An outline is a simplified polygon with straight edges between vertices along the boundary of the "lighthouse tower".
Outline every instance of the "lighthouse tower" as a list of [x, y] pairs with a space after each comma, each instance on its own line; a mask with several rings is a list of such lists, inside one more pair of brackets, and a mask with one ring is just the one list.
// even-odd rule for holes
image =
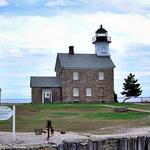
[[94, 41], [91, 43], [95, 44], [95, 52], [97, 56], [110, 56], [109, 49], [109, 43], [111, 43], [111, 37], [108, 36], [108, 34], [107, 30], [105, 30], [102, 26], [101, 24], [100, 27], [95, 33], [95, 37], [91, 40]]

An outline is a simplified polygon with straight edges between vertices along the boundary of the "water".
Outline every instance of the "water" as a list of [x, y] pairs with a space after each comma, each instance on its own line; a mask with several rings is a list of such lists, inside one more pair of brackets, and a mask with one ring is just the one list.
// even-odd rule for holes
[[[140, 102], [150, 102], [150, 97], [138, 97], [136, 98], [131, 98], [125, 101], [126, 102], [133, 102], [137, 103]], [[125, 97], [118, 97], [118, 101], [121, 102], [123, 102], [124, 98]]]
[[4, 103], [31, 103], [31, 99], [2, 99], [1, 102]]
[[[1, 102], [4, 103], [31, 103], [31, 99], [2, 99]], [[150, 102], [150, 97], [139, 97], [135, 98], [132, 98], [127, 100], [126, 102]], [[118, 97], [118, 101], [121, 102], [123, 102], [124, 98], [122, 97]]]

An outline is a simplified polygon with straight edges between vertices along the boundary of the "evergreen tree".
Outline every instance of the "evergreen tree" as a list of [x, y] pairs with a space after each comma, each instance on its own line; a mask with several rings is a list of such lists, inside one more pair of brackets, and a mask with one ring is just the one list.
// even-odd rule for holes
[[141, 95], [142, 91], [140, 87], [140, 84], [136, 82], [139, 80], [135, 79], [135, 75], [131, 73], [126, 77], [128, 78], [123, 80], [125, 80], [125, 83], [123, 83], [123, 92], [120, 93], [126, 97], [123, 101], [124, 102], [128, 99], [130, 99], [132, 97], [137, 97]]

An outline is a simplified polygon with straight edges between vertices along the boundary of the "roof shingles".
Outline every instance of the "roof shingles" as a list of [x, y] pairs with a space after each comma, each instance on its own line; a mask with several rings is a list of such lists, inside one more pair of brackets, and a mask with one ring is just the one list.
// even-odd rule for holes
[[[110, 69], [116, 67], [109, 56], [98, 56], [95, 54], [76, 54], [72, 55], [65, 53], [58, 53], [56, 65], [57, 65], [59, 61], [60, 71], [62, 68], [71, 69]], [[33, 87], [43, 87], [47, 88], [54, 87], [61, 87], [61, 83], [59, 79], [56, 77], [33, 77], [32, 75], [30, 82], [30, 86]], [[56, 66], [55, 67], [56, 69]]]
[[39, 76], [35, 77], [32, 76], [30, 80], [30, 86], [33, 87], [46, 87], [44, 88], [53, 87], [61, 87], [61, 85], [60, 80], [56, 77], [37, 77]]
[[60, 61], [62, 67], [65, 68], [70, 68], [74, 69], [75, 68], [90, 69], [97, 68], [101, 69], [114, 68], [115, 66], [110, 57], [108, 56], [98, 56], [95, 54], [78, 54], [70, 55], [66, 53], [58, 53], [58, 57]]

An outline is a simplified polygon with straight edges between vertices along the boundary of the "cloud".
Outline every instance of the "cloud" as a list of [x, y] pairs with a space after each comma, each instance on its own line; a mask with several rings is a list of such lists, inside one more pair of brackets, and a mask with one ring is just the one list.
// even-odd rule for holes
[[110, 4], [111, 3], [114, 7], [115, 5], [117, 9], [121, 9], [125, 12], [136, 13], [142, 13], [146, 12], [146, 7], [147, 9], [150, 5], [150, 3], [148, 1], [136, 0], [132, 1], [128, 0], [124, 1], [118, 0], [115, 1], [111, 0]]
[[130, 14], [128, 13], [138, 14], [142, 14], [140, 13], [147, 15], [144, 13], [146, 13], [150, 12], [149, 6], [150, 8], [150, 4], [149, 0], [133, 0], [135, 1], [127, 0], [126, 1], [120, 0], [109, 0], [109, 4], [107, 1], [101, 0], [94, 1], [88, 0], [81, 0], [81, 2], [82, 2], [90, 6], [91, 6], [95, 7], [96, 11], [97, 9], [101, 10], [100, 9], [106, 12], [121, 13], [125, 13]]
[[[29, 85], [29, 75], [54, 75], [54, 69], [56, 54], [59, 52], [68, 52], [68, 45], [75, 45], [75, 53], [95, 53], [94, 46], [92, 43], [92, 38], [95, 34], [95, 32], [101, 23], [107, 29], [109, 34], [112, 38], [112, 42], [110, 45], [110, 49], [112, 57], [116, 65], [115, 73], [115, 77], [116, 91], [119, 93], [121, 89], [123, 79], [131, 72], [135, 73], [139, 78], [142, 82], [143, 86], [146, 81], [142, 79], [146, 77], [149, 81], [149, 58], [150, 54], [148, 50], [150, 49], [149, 41], [150, 37], [150, 21], [149, 17], [143, 15], [137, 14], [115, 14], [107, 12], [100, 11], [95, 13], [89, 14], [77, 14], [65, 11], [60, 13], [55, 16], [0, 16], [0, 54], [0, 65], [1, 69], [0, 74], [0, 81], [2, 88], [6, 88], [11, 83], [16, 82], [15, 86], [11, 85], [13, 89], [20, 85], [20, 84], [15, 77], [19, 77], [22, 82], [21, 84]], [[10, 74], [13, 74], [13, 78], [10, 82], [6, 80], [9, 79]], [[24, 89], [29, 96], [30, 90], [26, 91], [26, 85]], [[3, 62], [7, 60], [7, 64]]]
[[[54, 55], [49, 52], [50, 53], [44, 54], [24, 54], [24, 56], [22, 57], [13, 57], [8, 55], [4, 58], [1, 58], [0, 61], [0, 86], [3, 90], [2, 97], [5, 98], [30, 98], [30, 76], [53, 76], [55, 75], [54, 70], [55, 61], [56, 57], [56, 54]], [[18, 91], [19, 88], [19, 93]], [[11, 74], [11, 78], [10, 76]]]
[[[18, 53], [21, 48], [25, 49], [30, 52], [34, 51], [36, 54], [36, 50], [41, 52], [42, 48], [55, 52], [57, 50], [61, 52], [62, 51], [71, 44], [76, 44], [74, 45], [78, 47], [79, 51], [84, 51], [84, 49], [87, 49], [87, 52], [94, 52], [89, 49], [93, 47], [91, 40], [94, 35], [95, 30], [99, 27], [99, 24], [103, 24], [105, 28], [109, 31], [109, 35], [112, 36], [112, 43], [110, 46], [110, 48], [115, 50], [117, 54], [124, 54], [129, 44], [134, 44], [138, 43], [143, 44], [149, 44], [150, 34], [144, 34], [150, 32], [149, 28], [150, 24], [150, 20], [148, 18], [141, 15], [132, 15], [130, 14], [126, 15], [112, 14], [108, 13], [98, 12], [99, 13], [89, 15], [83, 14], [83, 15], [64, 13], [58, 15], [54, 17], [41, 17], [39, 16], [35, 17], [31, 16], [5, 17], [0, 16], [0, 23], [1, 21], [0, 30], [0, 42], [6, 44], [2, 44], [4, 49], [8, 52], [9, 51], [10, 53], [14, 51]], [[97, 18], [101, 18], [99, 22], [97, 22]], [[86, 45], [82, 43], [87, 43]], [[42, 52], [45, 53], [45, 51]]]
[[[20, 55], [26, 51], [28, 53], [46, 53], [46, 51], [51, 51], [56, 52], [56, 50], [59, 52], [65, 51], [66, 47], [68, 52], [68, 46], [71, 44], [75, 44], [77, 40], [78, 41], [81, 41], [79, 40], [84, 38], [76, 33], [79, 27], [78, 25], [76, 29], [71, 28], [72, 24], [68, 23], [67, 18], [63, 18], [62, 16], [54, 17], [31, 17], [33, 16], [27, 17], [21, 17], [23, 16], [17, 17], [2, 17], [1, 15], [0, 19], [1, 23], [0, 27], [0, 45], [2, 53], [7, 55], [10, 54], [14, 54], [14, 56], [17, 52], [17, 56], [18, 55], [20, 51]], [[88, 39], [87, 35], [84, 39]], [[91, 40], [90, 43], [91, 45]]]
[[0, 7], [3, 7], [9, 5], [8, 1], [6, 0], [0, 0]]
[[25, 5], [37, 5], [35, 4], [40, 3], [41, 0], [10, 0], [10, 3], [16, 5], [14, 6]]
[[76, 5], [76, 2], [75, 2], [68, 0], [49, 0], [49, 1], [45, 3], [45, 6], [53, 7], [62, 6], [72, 6]]
[[120, 0], [109, 0], [109, 4], [107, 1], [101, 0], [93, 0], [95, 1], [87, 0], [78, 0], [74, 1], [66, 0], [11, 0], [5, 1], [7, 0], [1, 0], [3, 5], [10, 3], [9, 7], [8, 8], [7, 6], [5, 10], [0, 10], [1, 15], [2, 14], [11, 15], [13, 14], [17, 16], [18, 15], [22, 15], [22, 16], [26, 15], [41, 16], [50, 16], [55, 15], [59, 13], [63, 13], [64, 11], [68, 11], [71, 13], [75, 12], [77, 14], [88, 14], [95, 13], [101, 11], [105, 13], [120, 14], [142, 14], [146, 16], [149, 16], [150, 12], [150, 2], [145, 0], [144, 1], [140, 0], [131, 1], [129, 0], [124, 1]]

